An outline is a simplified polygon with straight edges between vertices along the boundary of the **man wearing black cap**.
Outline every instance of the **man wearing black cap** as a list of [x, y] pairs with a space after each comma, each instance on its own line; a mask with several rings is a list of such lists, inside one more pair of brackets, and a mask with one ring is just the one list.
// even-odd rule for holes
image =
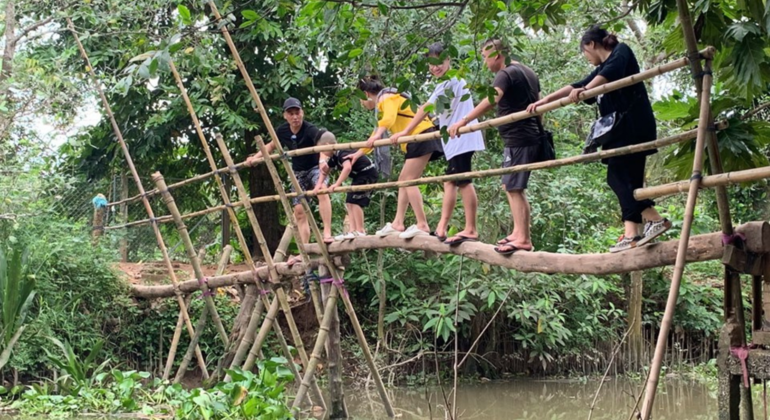
[[[314, 125], [305, 121], [301, 102], [295, 98], [288, 98], [283, 105], [283, 116], [286, 122], [276, 128], [276, 136], [286, 150], [293, 150], [311, 147], [315, 146], [324, 130], [319, 129]], [[303, 191], [313, 190], [317, 183], [320, 171], [319, 166], [327, 166], [326, 161], [322, 160], [319, 163], [319, 153], [310, 154], [292, 157], [292, 167]], [[323, 224], [324, 242], [331, 243], [333, 239], [331, 232], [331, 204], [329, 195], [318, 195], [319, 211]], [[298, 224], [300, 236], [303, 243], [308, 243], [310, 238], [310, 230], [307, 217], [298, 198], [293, 198], [294, 214]], [[259, 152], [246, 160], [251, 166], [262, 156]], [[275, 144], [271, 142], [265, 146], [269, 154], [275, 149]], [[289, 259], [289, 263], [296, 262], [296, 258]]]

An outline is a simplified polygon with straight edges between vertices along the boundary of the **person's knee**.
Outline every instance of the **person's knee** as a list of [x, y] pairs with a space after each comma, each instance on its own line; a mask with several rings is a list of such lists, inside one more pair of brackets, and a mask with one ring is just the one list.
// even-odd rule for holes
[[306, 215], [302, 206], [295, 206], [294, 209], [294, 214], [295, 218], [299, 221], [301, 220], [304, 221], [306, 217]]

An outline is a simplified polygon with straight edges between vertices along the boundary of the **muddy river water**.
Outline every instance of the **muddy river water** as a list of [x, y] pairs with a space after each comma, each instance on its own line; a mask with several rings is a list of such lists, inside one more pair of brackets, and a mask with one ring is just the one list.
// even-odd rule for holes
[[[459, 419], [509, 420], [530, 419], [544, 420], [567, 419], [586, 419], [599, 383], [595, 381], [582, 382], [576, 381], [522, 379], [460, 385], [457, 400]], [[684, 380], [666, 380], [657, 393], [653, 415], [656, 420], [704, 420], [717, 419], [716, 387]], [[627, 420], [644, 382], [621, 379], [609, 379], [603, 386], [592, 416], [593, 420]], [[404, 420], [423, 419], [444, 419], [446, 406], [440, 389], [419, 389], [400, 389], [390, 392], [394, 407]], [[372, 389], [368, 391], [349, 391], [346, 396], [349, 411], [354, 419], [386, 419], [377, 391]], [[762, 413], [760, 405], [758, 413]]]

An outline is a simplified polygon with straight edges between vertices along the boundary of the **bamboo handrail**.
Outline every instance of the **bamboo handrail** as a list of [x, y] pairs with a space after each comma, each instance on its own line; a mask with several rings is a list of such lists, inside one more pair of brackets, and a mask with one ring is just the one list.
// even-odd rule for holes
[[[72, 34], [82, 57], [86, 63], [86, 67], [104, 108], [120, 146], [122, 152], [142, 198], [143, 204], [150, 220], [154, 220], [154, 213], [147, 197], [142, 183], [132, 159], [126, 143], [109, 104], [101, 86], [88, 56], [74, 28], [72, 20], [68, 17], [66, 18], [68, 29]], [[172, 283], [175, 287], [179, 284], [166, 247], [157, 223], [153, 223], [153, 232]], [[190, 336], [194, 336], [194, 331], [184, 299], [181, 293], [177, 291], [177, 301], [184, 318], [184, 322]], [[206, 371], [206, 363], [199, 348], [196, 352], [196, 357], [198, 364], [202, 371]]]
[[[577, 163], [585, 163], [592, 162], [607, 158], [621, 156], [671, 145], [695, 138], [697, 134], [697, 128], [676, 135], [639, 144], [613, 149], [598, 151], [594, 153], [572, 156], [543, 162], [477, 171], [468, 173], [419, 178], [414, 180], [385, 182], [360, 186], [344, 186], [336, 189], [332, 194], [341, 193], [367, 191], [444, 182], [462, 179], [473, 179], [543, 169], [550, 169]], [[184, 219], [201, 216], [223, 210], [228, 206], [220, 205], [183, 215]], [[146, 219], [104, 228], [108, 230], [119, 229], [148, 224], [150, 220]], [[280, 195], [272, 195], [253, 198], [249, 201], [253, 204], [280, 201]], [[310, 197], [321, 194], [329, 194], [329, 191], [322, 190], [317, 194], [311, 191], [304, 192], [305, 196]], [[171, 216], [162, 216], [155, 219], [160, 223], [171, 222]], [[728, 127], [727, 122], [723, 122], [717, 125], [717, 130], [722, 130]], [[299, 194], [295, 192], [286, 194], [288, 198], [295, 198]], [[231, 207], [240, 207], [242, 203], [232, 203]]]
[[[169, 59], [169, 66], [188, 110], [210, 167], [216, 174], [215, 178], [220, 194], [225, 205], [246, 262], [254, 274], [255, 285], [259, 292], [259, 302], [252, 312], [259, 316], [264, 307], [268, 306], [268, 299], [264, 292], [265, 288], [256, 274], [256, 268], [233, 207], [229, 206], [231, 204], [229, 194], [221, 178], [221, 174], [216, 171], [216, 162], [206, 140], [201, 124], [182, 79], [173, 61]], [[285, 357], [292, 359], [292, 354], [283, 336], [283, 332], [278, 325], [266, 322], [267, 327], [272, 326], [279, 340], [278, 340]], [[236, 352], [240, 345], [236, 336], [236, 341], [227, 349], [227, 353]], [[292, 327], [296, 329], [293, 317], [288, 316], [287, 320]], [[273, 274], [270, 278], [278, 279], [274, 268], [271, 264]], [[215, 376], [219, 376], [222, 365], [220, 364]], [[263, 251], [269, 258], [269, 251], [265, 247]]]
[[694, 208], [697, 201], [704, 159], [704, 150], [709, 132], [709, 121], [711, 113], [710, 100], [710, 93], [712, 81], [712, 59], [707, 59], [704, 66], [703, 89], [701, 97], [698, 133], [696, 140], [695, 153], [690, 181], [691, 186], [689, 190], [681, 232], [680, 241], [665, 309], [645, 389], [645, 393], [641, 413], [641, 420], [649, 420], [651, 415], [663, 360], [666, 351], [667, 341], [678, 299], [680, 286], [686, 261], [688, 244], [694, 217]]
[[[713, 188], [719, 186], [724, 186], [770, 178], [770, 167], [762, 167], [747, 170], [724, 173], [717, 175], [706, 176], [702, 178], [699, 188]], [[634, 196], [637, 200], [650, 199], [685, 192], [689, 192], [691, 185], [689, 180], [638, 189], [634, 190]]]
[[[652, 78], [684, 67], [690, 63], [689, 58], [685, 57], [630, 76], [583, 92], [579, 96], [581, 101], [647, 80]], [[459, 130], [459, 134], [477, 131], [515, 122], [561, 108], [573, 103], [568, 97], [541, 106], [533, 113], [523, 111], [492, 119], [486, 120], [477, 124], [466, 126]], [[286, 156], [292, 157], [329, 151], [358, 149], [366, 147], [366, 141], [362, 142], [340, 143], [330, 145], [316, 146], [268, 155], [272, 161]], [[406, 136], [401, 137], [396, 144], [405, 144], [423, 142], [441, 138], [441, 133], [437, 131], [431, 133]], [[208, 178], [218, 173], [228, 172], [230, 168], [220, 168], [208, 173], [198, 175], [192, 178], [168, 185], [170, 189], [176, 188], [190, 183]], [[701, 58], [713, 57], [715, 51], [713, 47], [708, 47], [699, 52]], [[109, 203], [108, 206], [112, 206], [135, 201], [141, 198], [139, 194], [127, 199]], [[374, 147], [394, 145], [389, 139], [374, 141]], [[243, 161], [234, 165], [239, 170], [252, 166]], [[157, 194], [157, 190], [147, 191], [148, 196]], [[265, 159], [261, 158], [256, 160], [255, 164], [264, 163]]]

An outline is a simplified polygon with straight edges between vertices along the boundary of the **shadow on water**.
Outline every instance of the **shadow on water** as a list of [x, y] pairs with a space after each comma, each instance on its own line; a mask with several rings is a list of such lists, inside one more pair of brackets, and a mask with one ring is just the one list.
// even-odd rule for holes
[[[599, 381], [580, 382], [564, 380], [515, 380], [460, 385], [457, 399], [459, 419], [511, 420], [536, 419], [540, 420], [575, 419], [586, 419]], [[656, 420], [717, 420], [717, 407], [716, 394], [705, 385], [682, 380], [669, 380], [662, 385], [656, 397], [654, 413]], [[593, 413], [592, 420], [625, 420], [630, 416], [637, 396], [643, 387], [643, 382], [620, 379], [612, 379], [605, 382]], [[443, 400], [439, 389], [397, 389], [392, 391], [391, 396], [395, 410], [406, 420], [446, 418]], [[347, 390], [346, 399], [350, 413], [355, 420], [374, 420], [387, 419], [376, 391]], [[429, 398], [432, 404], [432, 417], [428, 402]]]

